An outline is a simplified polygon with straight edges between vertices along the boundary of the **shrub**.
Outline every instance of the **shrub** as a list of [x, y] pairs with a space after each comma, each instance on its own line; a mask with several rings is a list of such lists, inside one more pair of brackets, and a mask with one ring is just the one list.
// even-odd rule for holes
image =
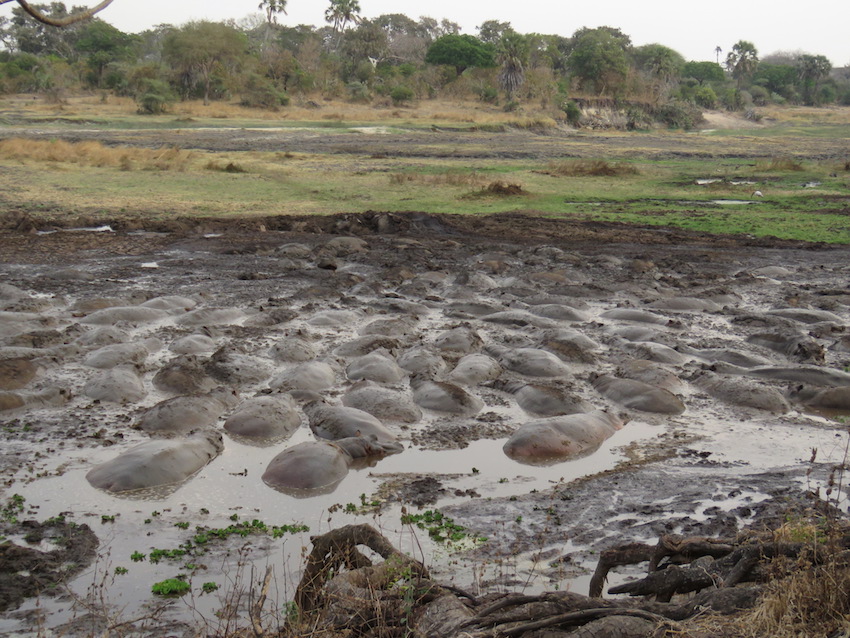
[[349, 94], [349, 99], [354, 102], [367, 102], [371, 101], [371, 92], [368, 86], [361, 82], [354, 81], [347, 84], [346, 88]]
[[703, 86], [696, 89], [693, 96], [694, 102], [699, 106], [706, 109], [715, 109], [717, 106], [718, 97], [712, 87], [708, 86]]
[[664, 105], [658, 109], [657, 119], [671, 128], [690, 129], [702, 120], [702, 116], [699, 110], [688, 104], [681, 102], [673, 102]]
[[256, 74], [252, 74], [248, 79], [241, 97], [240, 104], [243, 106], [253, 108], [261, 108], [271, 110], [277, 110], [282, 106], [288, 106], [290, 101], [286, 93], [278, 90], [270, 80]]
[[489, 86], [484, 86], [479, 89], [478, 94], [479, 100], [486, 103], [494, 104], [498, 102], [498, 91], [495, 87]]
[[763, 87], [755, 85], [751, 87], [750, 92], [752, 99], [753, 103], [757, 106], [766, 106], [770, 101], [770, 95], [768, 91]]
[[410, 102], [415, 96], [414, 90], [407, 86], [402, 85], [398, 85], [391, 90], [390, 95], [394, 105], [398, 106]]
[[564, 112], [568, 123], [573, 126], [577, 126], [580, 124], [582, 117], [582, 113], [580, 108], [576, 102], [572, 100], [569, 100], [562, 103], [560, 108]]
[[146, 114], [157, 115], [167, 112], [176, 99], [168, 84], [160, 79], [150, 78], [142, 82], [136, 98], [139, 114]]
[[152, 593], [159, 596], [180, 596], [188, 592], [191, 588], [189, 583], [184, 580], [177, 578], [171, 578], [155, 583], [152, 587]]

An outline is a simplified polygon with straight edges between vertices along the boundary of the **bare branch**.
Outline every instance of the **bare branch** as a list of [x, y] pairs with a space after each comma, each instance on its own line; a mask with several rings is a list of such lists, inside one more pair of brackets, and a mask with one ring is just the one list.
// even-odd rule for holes
[[12, 1], [17, 2], [25, 12], [38, 21], [51, 26], [58, 27], [62, 27], [77, 23], [90, 18], [110, 5], [113, 0], [103, 0], [95, 6], [89, 9], [60, 18], [55, 18], [47, 15], [27, 2], [27, 0], [0, 0], [0, 4], [5, 4]]

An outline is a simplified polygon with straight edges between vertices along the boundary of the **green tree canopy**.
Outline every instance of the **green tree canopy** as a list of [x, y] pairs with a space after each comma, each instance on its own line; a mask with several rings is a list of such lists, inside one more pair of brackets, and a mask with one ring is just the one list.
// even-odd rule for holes
[[731, 51], [727, 54], [726, 65], [727, 69], [736, 81], [739, 88], [753, 77], [759, 62], [758, 53], [754, 45], [748, 41], [741, 40], [734, 45]]
[[504, 34], [513, 31], [510, 22], [503, 22], [491, 19], [484, 22], [477, 27], [478, 33], [478, 37], [482, 42], [494, 45], [498, 45]]
[[431, 64], [454, 66], [459, 76], [467, 68], [474, 67], [481, 67], [485, 68], [495, 66], [494, 47], [484, 43], [476, 37], [465, 34], [461, 35], [449, 34], [440, 37], [433, 42], [426, 53], [425, 62]]
[[195, 78], [203, 85], [204, 104], [209, 105], [210, 91], [214, 72], [228, 66], [233, 66], [242, 61], [247, 47], [247, 37], [236, 29], [222, 23], [200, 21], [188, 23], [179, 29], [174, 30], [167, 34], [163, 43], [163, 52], [166, 60], [186, 77]]
[[627, 53], [629, 38], [623, 34], [612, 33], [611, 28], [604, 27], [596, 29], [580, 29], [574, 36], [570, 55], [567, 62], [573, 76], [583, 88], [595, 90], [596, 93], [601, 94], [623, 82], [629, 70], [629, 61]]
[[680, 75], [685, 78], [692, 78], [702, 85], [712, 82], [721, 82], [725, 79], [725, 75], [721, 66], [717, 62], [703, 61], [689, 61], [684, 64]]
[[803, 97], [806, 104], [811, 105], [815, 104], [819, 98], [819, 90], [822, 80], [828, 76], [832, 68], [832, 64], [825, 56], [821, 55], [814, 56], [807, 54], [802, 54], [797, 61], [797, 70], [801, 85]]

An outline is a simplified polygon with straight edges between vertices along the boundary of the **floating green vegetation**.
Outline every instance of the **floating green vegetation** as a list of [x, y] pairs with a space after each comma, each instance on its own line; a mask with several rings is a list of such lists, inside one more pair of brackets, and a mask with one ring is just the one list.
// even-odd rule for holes
[[18, 523], [18, 515], [24, 511], [25, 498], [19, 494], [15, 494], [8, 498], [6, 502], [0, 511], [0, 517], [5, 522], [12, 524]]
[[470, 534], [466, 529], [438, 510], [428, 510], [420, 514], [403, 514], [401, 518], [402, 524], [413, 525], [428, 532], [429, 537], [434, 541], [456, 549], [478, 546], [486, 541], [486, 537], [478, 537]]
[[155, 583], [151, 589], [152, 593], [159, 596], [181, 596], [188, 592], [191, 588], [190, 584], [186, 581], [179, 577], [177, 578], [171, 578]]

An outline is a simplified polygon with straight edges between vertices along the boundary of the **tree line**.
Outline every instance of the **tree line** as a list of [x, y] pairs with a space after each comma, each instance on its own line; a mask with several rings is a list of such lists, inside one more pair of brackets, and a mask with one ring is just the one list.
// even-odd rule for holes
[[[0, 91], [7, 93], [40, 93], [58, 101], [72, 90], [92, 90], [135, 98], [142, 113], [161, 113], [176, 101], [188, 99], [221, 100], [238, 98], [246, 106], [270, 109], [284, 108], [293, 96], [308, 100], [327, 97], [366, 103], [403, 103], [426, 98], [474, 98], [513, 110], [530, 103], [559, 112], [570, 120], [578, 118], [574, 99], [607, 98], [674, 114], [696, 108], [744, 109], [769, 104], [850, 105], [850, 71], [833, 69], [826, 56], [804, 53], [777, 53], [761, 58], [751, 42], [740, 40], [726, 53], [718, 46], [715, 61], [690, 61], [664, 44], [634, 45], [628, 35], [612, 27], [580, 28], [570, 36], [516, 32], [508, 21], [487, 20], [477, 27], [477, 35], [462, 34], [456, 22], [421, 16], [417, 21], [399, 12], [364, 20], [358, 0], [330, 0], [322, 27], [280, 24], [280, 14], [285, 14], [286, 0], [261, 0], [258, 13], [238, 21], [199, 21], [178, 25], [163, 24], [137, 34], [125, 33], [96, 16], [59, 29], [34, 19], [21, 7], [14, 8], [10, 18], [0, 18]], [[32, 6], [55, 22], [79, 13], [83, 8], [56, 2]]]

